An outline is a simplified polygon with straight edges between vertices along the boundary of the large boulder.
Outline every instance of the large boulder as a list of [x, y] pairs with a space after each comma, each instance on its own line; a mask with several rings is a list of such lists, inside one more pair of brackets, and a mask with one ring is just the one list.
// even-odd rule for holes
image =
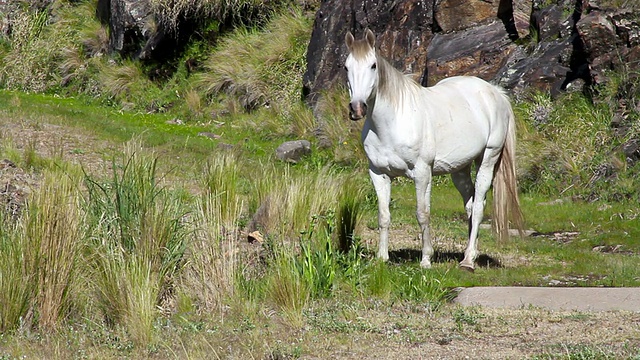
[[[518, 47], [506, 61], [504, 66], [496, 75], [494, 82], [516, 94], [520, 94], [531, 88], [549, 92], [555, 95], [566, 89], [567, 85], [581, 77], [576, 75], [572, 75], [571, 64], [571, 59], [573, 51], [573, 43], [571, 39], [557, 39], [550, 42], [538, 43], [532, 53], [528, 53], [522, 48]], [[585, 73], [581, 73], [582, 77], [587, 76]]]
[[498, 21], [485, 25], [473, 27], [463, 31], [448, 33], [438, 33], [434, 35], [427, 49], [428, 58], [427, 65], [430, 86], [443, 78], [455, 75], [471, 75], [478, 76], [487, 80], [492, 80], [505, 63], [511, 53], [518, 47], [510, 40], [509, 35], [503, 23]]
[[640, 8], [616, 8], [609, 0], [559, 0], [551, 2], [543, 0], [429, 0], [425, 1], [403, 0], [393, 2], [374, 0], [358, 0], [351, 2], [324, 0], [318, 10], [307, 55], [308, 67], [304, 76], [303, 91], [308, 102], [313, 105], [321, 92], [345, 81], [343, 66], [346, 55], [343, 39], [346, 32], [351, 31], [360, 36], [364, 28], [369, 28], [377, 34], [379, 52], [401, 71], [418, 75], [422, 85], [430, 85], [445, 77], [457, 75], [473, 75], [499, 83], [509, 91], [520, 92], [531, 87], [554, 93], [565, 91], [571, 84], [586, 85], [606, 81], [604, 71], [640, 61]]
[[582, 40], [594, 81], [598, 83], [606, 81], [605, 71], [612, 69], [620, 68], [640, 62], [640, 10], [625, 9], [612, 11], [603, 11], [595, 9], [580, 19], [576, 25], [577, 32]]
[[[533, 6], [533, 0], [513, 0], [511, 3], [511, 12], [513, 17], [514, 25], [516, 29], [519, 38], [523, 38], [529, 35], [531, 26], [531, 17]], [[503, 10], [508, 14], [509, 10], [507, 4], [507, 9]], [[509, 3], [508, 1], [505, 3]]]

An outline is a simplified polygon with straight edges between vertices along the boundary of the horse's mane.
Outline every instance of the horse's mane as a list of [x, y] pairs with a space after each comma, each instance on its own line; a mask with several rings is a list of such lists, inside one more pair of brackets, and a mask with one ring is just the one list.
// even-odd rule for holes
[[378, 91], [377, 95], [393, 103], [398, 105], [408, 96], [413, 96], [421, 86], [409, 76], [403, 73], [394, 67], [383, 57], [376, 54], [378, 73]]

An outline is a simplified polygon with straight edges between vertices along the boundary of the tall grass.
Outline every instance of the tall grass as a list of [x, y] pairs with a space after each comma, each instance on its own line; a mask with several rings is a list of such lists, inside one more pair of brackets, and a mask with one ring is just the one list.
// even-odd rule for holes
[[526, 124], [520, 131], [520, 174], [523, 180], [521, 185], [525, 191], [536, 191], [549, 194], [559, 191], [570, 194], [583, 194], [591, 185], [590, 180], [600, 165], [609, 160], [613, 139], [610, 124], [611, 114], [605, 106], [593, 105], [583, 94], [565, 94], [561, 101], [552, 102], [546, 94], [535, 96], [532, 102], [525, 105], [523, 118]]
[[94, 287], [98, 303], [108, 323], [124, 325], [137, 344], [146, 344], [153, 339], [153, 324], [158, 314], [157, 310], [173, 290], [177, 273], [182, 268], [188, 232], [183, 218], [186, 211], [179, 198], [160, 185], [157, 176], [157, 159], [141, 154], [139, 146], [132, 142], [125, 150], [122, 166], [114, 161], [112, 179], [103, 183], [87, 177], [88, 205], [91, 218], [92, 255]]
[[37, 297], [38, 326], [47, 329], [55, 329], [61, 319], [68, 315], [70, 308], [69, 291], [76, 277], [76, 266], [84, 241], [84, 217], [80, 209], [79, 181], [60, 174], [50, 173], [45, 178], [41, 188], [34, 199], [29, 205], [25, 218], [25, 234], [36, 253], [31, 257], [33, 261], [33, 271], [38, 280]]
[[327, 167], [321, 169], [317, 172], [309, 173], [295, 173], [289, 169], [282, 171], [274, 167], [264, 172], [254, 183], [254, 196], [250, 201], [250, 211], [254, 213], [253, 220], [257, 227], [262, 229], [266, 233], [278, 234], [290, 239], [297, 239], [299, 232], [307, 229], [309, 221], [314, 215], [323, 215], [328, 211], [337, 208], [342, 191], [342, 187], [346, 180], [345, 176]]
[[10, 39], [11, 47], [9, 52], [3, 58], [5, 65], [0, 73], [0, 80], [5, 86], [22, 90], [42, 91], [54, 80], [51, 69], [55, 52], [55, 43], [51, 43], [49, 48], [42, 46], [47, 42], [42, 35], [48, 33], [44, 31], [50, 15], [45, 11], [39, 11], [31, 12], [23, 10], [17, 13], [12, 24], [12, 30]]
[[227, 304], [232, 300], [238, 286], [236, 282], [240, 275], [244, 254], [240, 254], [239, 244], [240, 230], [238, 221], [241, 217], [242, 207], [242, 200], [237, 189], [240, 172], [236, 157], [229, 155], [219, 155], [213, 157], [205, 167], [201, 179], [204, 191], [197, 202], [194, 218], [197, 228], [193, 240], [190, 244], [188, 254], [188, 264], [182, 277], [182, 290], [198, 301], [201, 309], [208, 312], [216, 312], [222, 319]]
[[152, 8], [157, 18], [170, 29], [176, 29], [180, 19], [191, 17], [202, 20], [211, 18], [219, 22], [225, 22], [229, 21], [246, 24], [264, 21], [273, 10], [281, 4], [287, 3], [289, 1], [273, 1], [269, 2], [254, 0], [179, 0], [175, 1], [163, 0], [151, 0]]
[[34, 283], [35, 277], [28, 265], [28, 260], [25, 256], [25, 250], [29, 248], [29, 244], [25, 236], [20, 236], [16, 224], [6, 217], [5, 212], [1, 210], [0, 215], [0, 264], [0, 333], [16, 330], [23, 322], [29, 309], [29, 305], [34, 297], [35, 288]]
[[300, 271], [295, 253], [289, 248], [278, 248], [274, 255], [273, 259], [269, 266], [269, 271], [264, 285], [267, 299], [280, 310], [289, 321], [294, 325], [301, 325], [303, 318], [302, 312], [307, 304], [311, 297], [311, 284], [304, 281], [304, 276]]
[[[0, 70], [0, 84], [7, 88], [28, 91], [42, 92], [57, 88], [63, 83], [67, 83], [72, 79], [83, 77], [83, 82], [89, 81], [85, 76], [90, 65], [86, 55], [94, 55], [105, 48], [105, 36], [93, 36], [93, 40], [87, 41], [89, 34], [85, 30], [95, 25], [100, 29], [99, 22], [94, 18], [95, 8], [92, 2], [82, 2], [76, 5], [66, 1], [55, 1], [54, 5], [46, 9], [33, 11], [21, 6], [11, 19], [11, 32], [7, 39], [9, 47], [2, 55], [3, 66]], [[88, 45], [92, 45], [93, 49], [85, 48], [87, 52], [83, 51], [83, 41]]]
[[4, 330], [10, 330], [22, 325], [26, 327], [33, 325], [45, 330], [56, 330], [60, 324], [70, 313], [73, 307], [73, 300], [69, 295], [78, 281], [77, 267], [84, 244], [84, 218], [80, 209], [79, 178], [73, 179], [60, 173], [46, 171], [41, 186], [30, 198], [23, 217], [19, 218], [17, 223], [10, 223], [8, 219], [3, 219], [2, 242], [0, 248], [0, 301], [3, 305], [0, 311], [0, 327]]
[[164, 105], [161, 89], [146, 76], [143, 71], [140, 63], [130, 60], [124, 60], [119, 63], [107, 65], [103, 64], [99, 66], [99, 73], [98, 77], [104, 94], [117, 104], [121, 105], [124, 110], [138, 110], [142, 109], [153, 112], [161, 110]]

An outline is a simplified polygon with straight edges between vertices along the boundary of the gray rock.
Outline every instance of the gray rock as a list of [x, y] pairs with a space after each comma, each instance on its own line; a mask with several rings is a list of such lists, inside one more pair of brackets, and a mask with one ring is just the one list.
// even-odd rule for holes
[[564, 40], [560, 39], [552, 42], [546, 42], [538, 44], [532, 54], [528, 55], [522, 51], [516, 51], [501, 70], [497, 74], [495, 81], [505, 88], [510, 89], [513, 93], [518, 94], [531, 87], [556, 94], [562, 90], [566, 82], [567, 77], [571, 70], [570, 63], [560, 60], [567, 57], [567, 53], [571, 54], [573, 48], [571, 40]]
[[282, 144], [276, 149], [276, 154], [277, 158], [283, 161], [295, 163], [299, 161], [303, 157], [311, 152], [311, 145], [309, 141], [305, 140], [298, 140], [294, 141], [289, 141]]
[[97, 9], [96, 13], [101, 21], [109, 26], [110, 42], [110, 50], [124, 55], [139, 54], [140, 51], [139, 44], [146, 44], [155, 34], [155, 21], [150, 2], [149, 0], [98, 0]]

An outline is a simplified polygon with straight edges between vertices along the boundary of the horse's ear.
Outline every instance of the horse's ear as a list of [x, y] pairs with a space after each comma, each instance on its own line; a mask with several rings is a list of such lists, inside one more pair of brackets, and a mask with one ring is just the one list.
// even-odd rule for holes
[[349, 31], [345, 36], [345, 43], [350, 52], [351, 51], [354, 40], [354, 38], [353, 34]]
[[369, 29], [367, 29], [365, 33], [365, 37], [370, 47], [373, 48], [375, 47], [375, 43], [376, 39], [375, 38], [375, 34]]

